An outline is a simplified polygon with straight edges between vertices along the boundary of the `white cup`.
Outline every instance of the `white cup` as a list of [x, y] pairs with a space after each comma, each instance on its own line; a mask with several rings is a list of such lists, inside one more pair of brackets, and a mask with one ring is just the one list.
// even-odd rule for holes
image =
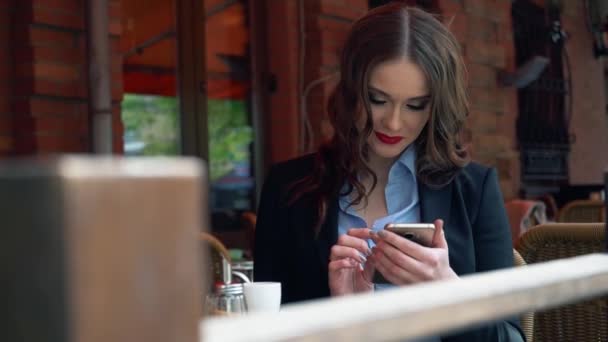
[[245, 299], [248, 312], [278, 312], [280, 308], [281, 298], [281, 283], [277, 282], [254, 282], [243, 284]]

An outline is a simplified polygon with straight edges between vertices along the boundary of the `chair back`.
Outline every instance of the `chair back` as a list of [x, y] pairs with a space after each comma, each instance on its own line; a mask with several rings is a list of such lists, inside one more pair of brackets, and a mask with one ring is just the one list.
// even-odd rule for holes
[[207, 269], [211, 269], [212, 276], [205, 278], [211, 280], [210, 287], [219, 282], [225, 282], [226, 275], [230, 278], [231, 274], [225, 274], [230, 271], [225, 269], [231, 262], [231, 258], [228, 250], [222, 242], [210, 233], [201, 232], [199, 236], [199, 240], [203, 245], [207, 245], [207, 248], [203, 249], [203, 253], [210, 253], [208, 260], [210, 260], [211, 265], [205, 265]]
[[255, 229], [257, 220], [257, 216], [254, 212], [246, 211], [241, 215], [241, 219], [245, 232], [247, 243], [249, 249], [249, 253], [253, 256], [254, 249], [255, 235]]
[[582, 223], [603, 222], [605, 221], [605, 217], [604, 204], [602, 200], [575, 200], [565, 205], [560, 211], [558, 217], [558, 222], [578, 222]]
[[[526, 338], [527, 342], [531, 342], [535, 339], [533, 338], [534, 328], [534, 312], [528, 312], [520, 315], [520, 324]], [[518, 267], [527, 265], [524, 259], [516, 249], [513, 249], [514, 259], [514, 265]]]
[[[585, 254], [604, 252], [605, 231], [603, 223], [553, 223], [540, 225], [531, 229], [521, 237], [516, 248], [526, 262], [530, 264], [577, 256]], [[563, 306], [534, 314], [533, 333], [535, 341], [574, 341], [585, 342], [608, 341], [608, 295], [596, 299]]]

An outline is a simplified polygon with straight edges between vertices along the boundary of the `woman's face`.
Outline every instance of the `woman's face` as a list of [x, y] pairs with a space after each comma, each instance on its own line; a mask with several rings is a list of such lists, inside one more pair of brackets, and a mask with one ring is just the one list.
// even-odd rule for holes
[[370, 76], [368, 97], [371, 108], [371, 113], [373, 125], [373, 131], [367, 140], [371, 156], [383, 159], [396, 159], [420, 134], [429, 119], [430, 113], [430, 93], [425, 76], [419, 67], [405, 58], [380, 63], [372, 70]]

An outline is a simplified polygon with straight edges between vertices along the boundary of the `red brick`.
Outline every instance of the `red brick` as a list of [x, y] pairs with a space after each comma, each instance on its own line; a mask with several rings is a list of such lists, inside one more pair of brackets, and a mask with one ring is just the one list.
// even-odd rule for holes
[[491, 1], [492, 3], [492, 0], [488, 1], [489, 0], [463, 0], [463, 8], [467, 13], [471, 13], [480, 16], [485, 16], [488, 10], [488, 6]]
[[122, 54], [123, 48], [121, 45], [121, 39], [116, 37], [110, 37], [110, 50], [112, 54]]
[[513, 163], [513, 159], [509, 158], [497, 158], [496, 162], [496, 166], [498, 173], [498, 175], [501, 180], [505, 180], [510, 179], [513, 177], [513, 170], [514, 172]]
[[[75, 48], [79, 47], [78, 38], [81, 34], [53, 29], [46, 27], [41, 27], [31, 26], [26, 32], [26, 40], [22, 42], [26, 44], [29, 43], [35, 46], [42, 46], [69, 47]], [[85, 46], [84, 44], [79, 46]]]
[[472, 131], [476, 134], [486, 134], [490, 133], [495, 134], [497, 131], [497, 114], [493, 112], [481, 110], [477, 110], [473, 109], [469, 115], [468, 120]]
[[513, 32], [512, 23], [510, 20], [505, 22], [499, 23], [496, 24], [496, 32], [497, 42], [502, 44], [506, 47], [510, 47], [513, 46]]
[[79, 30], [83, 30], [85, 26], [83, 13], [77, 13], [61, 12], [51, 9], [40, 7], [34, 7], [32, 15], [32, 23], [46, 24], [59, 27]]
[[51, 153], [73, 153], [88, 152], [88, 140], [86, 136], [64, 135], [48, 134], [38, 134], [34, 137], [37, 144], [37, 152], [42, 154]]
[[464, 42], [466, 40], [468, 23], [468, 16], [464, 13], [452, 13], [444, 15], [444, 22], [449, 28], [452, 33], [460, 43]]
[[583, 17], [584, 20], [584, 2], [580, 1], [565, 1], [563, 5], [562, 15], [565, 17]]
[[83, 102], [67, 101], [62, 99], [58, 99], [43, 97], [29, 97], [31, 98], [21, 100], [15, 102], [15, 114], [30, 115], [34, 117], [41, 116], [55, 116], [59, 115], [68, 116], [88, 115], [87, 103]]
[[121, 73], [123, 68], [123, 59], [121, 55], [117, 54], [113, 54], [112, 53], [110, 62], [111, 64], [110, 69], [112, 73]]
[[507, 151], [512, 150], [512, 144], [510, 140], [503, 136], [498, 135], [494, 134], [474, 134], [473, 138], [473, 142], [476, 147], [475, 148], [477, 152], [477, 156], [481, 156], [486, 155], [495, 157], [499, 154]]
[[472, 87], [470, 90], [470, 98], [473, 109], [477, 109], [486, 110], [498, 113], [504, 113], [505, 107], [505, 100], [503, 92], [498, 88], [487, 88]]
[[471, 63], [467, 66], [468, 76], [468, 82], [470, 86], [477, 87], [494, 87], [497, 85], [496, 78], [497, 73], [495, 68], [480, 64], [476, 63]]
[[325, 52], [325, 51], [321, 53], [321, 57], [320, 61], [322, 66], [330, 66], [334, 67], [338, 65], [339, 63], [339, 56], [337, 53], [331, 52]]
[[79, 79], [79, 76], [82, 71], [82, 68], [78, 66], [63, 64], [58, 64], [46, 62], [37, 62], [33, 64], [33, 69], [34, 77], [42, 79], [55, 80], [61, 82], [70, 82]]
[[357, 7], [352, 4], [348, 5], [346, 4], [342, 4], [334, 0], [320, 0], [320, 13], [334, 16], [350, 20], [356, 20], [367, 12], [367, 7]]
[[9, 115], [4, 114], [0, 115], [0, 134], [6, 134], [11, 132], [12, 126], [12, 117]]
[[462, 4], [462, 0], [439, 0], [438, 3], [439, 8], [442, 13], [456, 13], [461, 12], [463, 8]]
[[57, 134], [59, 133], [82, 136], [88, 134], [88, 123], [87, 116], [81, 115], [45, 115], [36, 117], [34, 127], [37, 133], [53, 133]]
[[[112, 100], [117, 101], [121, 101], [123, 97], [124, 90], [122, 82], [118, 83], [118, 82], [114, 83], [113, 83], [111, 91], [112, 99]], [[113, 82], [115, 82], [114, 79]]]
[[21, 46], [16, 48], [14, 52], [16, 61], [33, 63], [35, 61], [71, 64], [84, 64], [86, 61], [86, 53], [84, 49], [47, 46]]
[[113, 36], [120, 36], [122, 33], [122, 23], [120, 19], [120, 18], [116, 19], [110, 19], [109, 24], [109, 34]]
[[13, 71], [10, 67], [2, 65], [1, 67], [0, 65], [0, 78], [3, 79], [7, 79], [12, 77], [13, 75]]
[[506, 64], [505, 49], [503, 45], [495, 43], [487, 43], [476, 41], [468, 41], [467, 46], [466, 53], [468, 58], [471, 62], [475, 62], [500, 68], [504, 68]]
[[7, 135], [0, 135], [0, 151], [3, 152], [8, 152], [12, 151], [14, 142], [12, 137]]
[[74, 14], [78, 14], [80, 15], [84, 14], [84, 7], [85, 1], [79, 0], [29, 0], [33, 7], [44, 7], [53, 9]]
[[109, 2], [109, 6], [108, 13], [110, 18], [122, 18], [123, 13], [122, 9], [122, 5], [120, 1], [111, 1]]
[[352, 24], [346, 21], [341, 20], [337, 20], [333, 18], [325, 16], [320, 16], [312, 15], [306, 17], [306, 25], [307, 29], [314, 28], [321, 30], [326, 30], [338, 32], [348, 32]]
[[57, 82], [39, 79], [24, 78], [16, 80], [14, 90], [15, 88], [15, 94], [19, 96], [38, 95], [45, 95], [74, 98], [87, 98], [88, 96], [87, 84], [84, 82]]
[[488, 19], [474, 15], [469, 15], [468, 19], [468, 23], [467, 32], [470, 39], [476, 40], [480, 40], [486, 42], [493, 43], [497, 41], [497, 33], [496, 24], [492, 21]]
[[8, 47], [11, 42], [10, 37], [10, 18], [8, 14], [9, 13], [4, 13], [0, 12], [0, 46], [4, 47]]
[[2, 0], [4, 1], [0, 1], [0, 11], [10, 11], [14, 8], [15, 0]]

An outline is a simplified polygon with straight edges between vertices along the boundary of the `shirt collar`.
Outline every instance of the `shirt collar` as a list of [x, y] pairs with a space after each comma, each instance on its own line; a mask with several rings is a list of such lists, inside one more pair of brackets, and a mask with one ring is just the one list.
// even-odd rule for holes
[[[394, 172], [395, 167], [399, 164], [406, 167], [410, 171], [413, 176], [414, 184], [416, 183], [416, 173], [415, 169], [416, 157], [416, 150], [414, 144], [412, 143], [404, 150], [397, 160], [391, 167], [389, 174], [389, 181], [390, 183], [392, 178], [390, 174]], [[344, 212], [351, 213], [355, 211], [350, 205], [350, 194], [346, 194], [339, 197], [339, 205], [340, 209]], [[349, 186], [346, 182], [341, 189], [341, 193], [345, 193]]]
[[415, 166], [416, 158], [416, 152], [414, 144], [412, 142], [400, 156], [396, 162], [407, 167], [410, 172], [415, 176], [416, 174]]

